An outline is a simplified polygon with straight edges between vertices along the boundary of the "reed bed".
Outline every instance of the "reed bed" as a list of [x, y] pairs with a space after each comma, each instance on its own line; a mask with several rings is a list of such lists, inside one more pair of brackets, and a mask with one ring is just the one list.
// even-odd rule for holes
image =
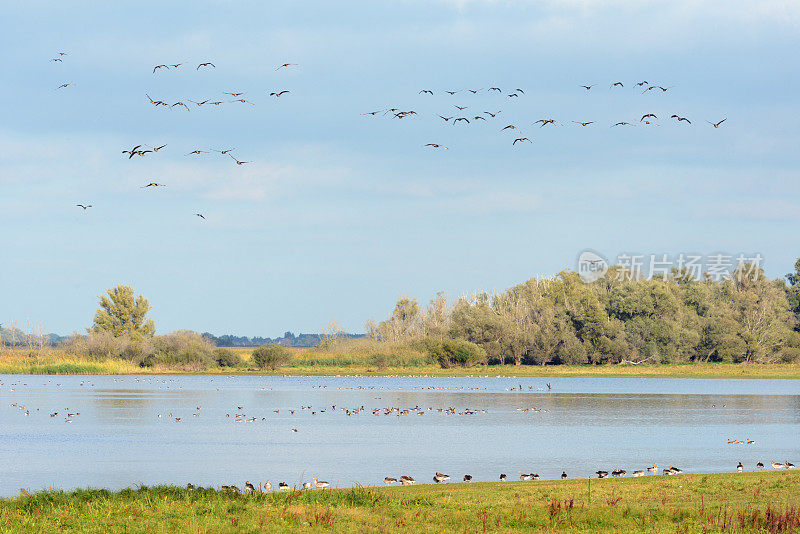
[[591, 376], [595, 377], [692, 378], [759, 378], [800, 379], [800, 363], [781, 364], [685, 363], [680, 364], [600, 365], [521, 365], [492, 365], [467, 368], [442, 369], [431, 361], [428, 356], [404, 344], [391, 344], [362, 339], [358, 340], [346, 340], [331, 347], [293, 348], [290, 363], [276, 370], [258, 369], [251, 360], [252, 348], [231, 348], [241, 359], [241, 364], [233, 367], [220, 367], [194, 368], [190, 366], [159, 364], [149, 367], [142, 367], [133, 362], [118, 358], [92, 359], [54, 348], [32, 351], [25, 349], [6, 349], [0, 352], [0, 374], [252, 374], [275, 375], [315, 375], [472, 376], [559, 377]]

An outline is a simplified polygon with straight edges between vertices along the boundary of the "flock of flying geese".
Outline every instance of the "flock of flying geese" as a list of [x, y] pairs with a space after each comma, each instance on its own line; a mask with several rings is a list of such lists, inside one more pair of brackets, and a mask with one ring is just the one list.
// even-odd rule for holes
[[[242, 97], [246, 92], [223, 92], [223, 94], [233, 98], [233, 100], [216, 100], [211, 98], [200, 101], [189, 100], [185, 101], [194, 104], [199, 108], [206, 105], [211, 106], [218, 106], [225, 103], [238, 103], [256, 105], [252, 102]], [[142, 157], [152, 153], [157, 153], [168, 145], [152, 146], [143, 143], [126, 150], [122, 150], [122, 154], [126, 154], [129, 160], [135, 156]], [[238, 166], [244, 165], [253, 162], [237, 159], [232, 153], [234, 148], [226, 149], [195, 149], [186, 154], [186, 156], [205, 154], [215, 152], [228, 157]], [[176, 107], [183, 108], [187, 111], [191, 111], [190, 107], [182, 100], [170, 104], [162, 100], [153, 99], [149, 94], [145, 94], [150, 103], [156, 107], [164, 107], [168, 109]], [[168, 70], [180, 69], [185, 63], [175, 63], [173, 64], [160, 64], [153, 67], [152, 73], [155, 74], [163, 69]], [[194, 70], [217, 68], [212, 61], [203, 61], [196, 66]], [[282, 89], [273, 91], [268, 93], [270, 97], [280, 98], [290, 93], [289, 90]], [[49, 61], [63, 63], [64, 58], [69, 53], [58, 51], [57, 56]], [[140, 188], [151, 188], [166, 187], [166, 183], [150, 182]], [[286, 62], [278, 66], [275, 71], [298, 66], [298, 64]], [[60, 84], [56, 89], [62, 89], [74, 86], [74, 82]], [[86, 210], [93, 207], [92, 204], [76, 204], [76, 207]], [[194, 213], [198, 218], [205, 219], [203, 213]]]
[[[459, 113], [447, 116], [440, 114], [436, 115], [442, 120], [454, 126], [459, 123], [470, 124], [479, 121], [486, 122], [497, 117], [503, 111], [484, 111], [474, 115], [460, 113], [468, 110], [469, 106], [453, 105]], [[413, 110], [403, 110], [393, 107], [369, 112], [361, 114], [371, 116], [388, 116], [398, 119], [408, 118], [419, 114]], [[640, 125], [647, 126], [659, 126], [655, 121], [659, 117], [653, 113], [646, 113], [636, 122], [621, 121], [614, 123], [611, 127]], [[519, 136], [512, 139], [512, 146], [524, 142], [532, 143], [533, 141], [523, 133], [520, 127], [512, 123], [502, 127], [501, 131], [509, 130]], [[655, 90], [665, 93], [674, 87], [649, 84], [646, 80], [636, 83], [637, 88], [643, 88], [642, 94]], [[537, 125], [541, 128], [548, 126], [563, 126], [561, 122], [552, 118], [543, 118], [536, 121], [531, 125]], [[448, 90], [443, 92], [451, 97], [460, 93], [476, 95], [481, 92], [484, 88], [463, 90]], [[684, 122], [688, 124], [693, 124], [689, 118], [677, 114], [673, 114], [668, 117], [679, 123]], [[523, 89], [517, 88], [507, 94], [507, 98], [519, 98], [526, 93]], [[450, 147], [438, 142], [431, 142], [422, 146], [436, 149], [447, 149]], [[582, 127], [588, 127], [596, 121], [579, 121], [574, 120], [570, 122]], [[716, 121], [705, 121], [715, 128], [719, 128], [727, 119], [723, 119]], [[498, 87], [489, 87], [487, 92], [501, 95], [505, 92]], [[623, 82], [617, 81], [610, 85], [609, 89], [624, 88]], [[433, 96], [435, 91], [428, 89], [421, 89], [418, 94]], [[588, 92], [597, 85], [578, 85]]]
[[[222, 93], [225, 97], [219, 99], [209, 98], [197, 101], [193, 100], [179, 101], [171, 103], [145, 95], [152, 106], [170, 109], [177, 107], [191, 112], [191, 108], [186, 102], [193, 104], [199, 109], [205, 106], [219, 106], [226, 103], [256, 105], [244, 97], [247, 93], [240, 91]], [[503, 111], [485, 111], [474, 114], [465, 112], [470, 106], [453, 104], [458, 113], [436, 115], [443, 121], [454, 126], [458, 124], [468, 125], [480, 121], [486, 122], [497, 118]], [[418, 115], [417, 111], [391, 107], [361, 114], [375, 117], [379, 115], [400, 119], [407, 119]], [[142, 143], [122, 151], [130, 159], [156, 153], [168, 145], [150, 146]], [[228, 157], [238, 166], [245, 165], [253, 161], [240, 160], [232, 154], [234, 148], [212, 149], [194, 149], [185, 156], [197, 156], [214, 152]], [[614, 123], [610, 127], [631, 126], [659, 126], [655, 121], [659, 118], [655, 113], [645, 113], [637, 122], [630, 122], [625, 120]], [[500, 131], [509, 131], [515, 134], [510, 144], [534, 143], [532, 139], [524, 133], [519, 125], [511, 123], [502, 127]], [[675, 87], [652, 84], [647, 81], [639, 81], [633, 86], [643, 94], [654, 92], [666, 93]], [[505, 92], [499, 87], [491, 86], [485, 92], [499, 95], [505, 95], [506, 99], [518, 99], [524, 97], [525, 91], [519, 87], [509, 92]], [[157, 64], [152, 69], [153, 74], [163, 71], [180, 69], [185, 64], [181, 62], [172, 64]], [[564, 124], [553, 118], [541, 118], [531, 124], [540, 128], [547, 126], [560, 126]], [[458, 95], [476, 95], [485, 89], [448, 90], [442, 91], [451, 97]], [[202, 61], [193, 68], [197, 71], [217, 68], [212, 61]], [[674, 113], [668, 116], [678, 123], [692, 124], [690, 118]], [[446, 150], [450, 148], [440, 142], [429, 142], [422, 147]], [[571, 123], [584, 128], [595, 124], [595, 120], [572, 120]], [[281, 89], [267, 93], [277, 99], [291, 93], [288, 89]], [[620, 90], [626, 86], [622, 81], [610, 83], [609, 90]], [[276, 66], [275, 71], [299, 66], [288, 62]], [[163, 183], [151, 182], [140, 188], [151, 188], [166, 187]], [[705, 121], [715, 128], [719, 128], [727, 119], [723, 119], [715, 121]], [[577, 86], [588, 92], [592, 91], [598, 84], [588, 84]], [[59, 52], [52, 62], [62, 62], [67, 52]], [[434, 91], [430, 89], [421, 89], [419, 95], [434, 96]], [[64, 89], [76, 85], [71, 82], [59, 85], [56, 89]], [[85, 211], [93, 205], [84, 203], [76, 205]], [[193, 213], [197, 217], [205, 219], [203, 213]]]

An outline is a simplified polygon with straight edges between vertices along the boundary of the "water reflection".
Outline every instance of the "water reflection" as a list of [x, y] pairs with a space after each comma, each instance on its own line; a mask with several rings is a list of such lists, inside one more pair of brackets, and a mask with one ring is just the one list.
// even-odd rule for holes
[[[472, 474], [475, 480], [496, 480], [500, 473], [537, 472], [544, 478], [556, 478], [564, 469], [572, 477], [585, 477], [598, 469], [625, 468], [630, 472], [653, 464], [676, 465], [689, 472], [732, 471], [740, 460], [751, 471], [757, 462], [800, 460], [800, 381], [783, 380], [738, 380], [529, 378], [164, 376], [78, 377], [0, 376], [0, 495], [16, 494], [19, 488], [102, 486], [116, 488], [142, 483], [241, 484], [245, 481], [285, 480], [294, 485], [318, 475], [336, 485], [377, 484], [387, 475], [409, 474], [426, 483], [437, 469], [455, 475]], [[753, 445], [728, 445], [728, 439], [755, 440]]]

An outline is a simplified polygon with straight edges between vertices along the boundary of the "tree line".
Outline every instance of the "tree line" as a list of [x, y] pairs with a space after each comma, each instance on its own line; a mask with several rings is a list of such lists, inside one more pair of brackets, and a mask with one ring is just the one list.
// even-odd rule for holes
[[441, 292], [423, 309], [414, 298], [400, 298], [388, 318], [380, 322], [368, 321], [365, 329], [371, 338], [388, 342], [414, 342], [442, 354], [442, 340], [457, 340], [473, 344], [482, 350], [472, 352], [479, 357], [485, 352], [485, 363], [545, 364], [666, 363], [695, 362], [747, 362], [772, 363], [800, 361], [800, 262], [798, 258], [794, 272], [781, 279], [769, 279], [758, 266], [742, 264], [728, 278], [717, 281], [708, 276], [698, 280], [687, 270], [673, 268], [670, 274], [644, 279], [614, 265], [598, 280], [586, 284], [575, 271], [563, 271], [551, 278], [534, 278], [496, 294], [481, 293], [458, 299], [452, 306]]

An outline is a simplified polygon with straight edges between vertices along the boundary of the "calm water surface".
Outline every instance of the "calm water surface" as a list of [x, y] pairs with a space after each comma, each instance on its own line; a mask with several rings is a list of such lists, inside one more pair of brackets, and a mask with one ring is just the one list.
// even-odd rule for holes
[[[642, 469], [653, 464], [679, 466], [687, 472], [733, 471], [740, 460], [751, 471], [758, 460], [800, 463], [800, 380], [770, 380], [586, 378], [310, 377], [202, 376], [46, 376], [0, 375], [0, 496], [16, 495], [21, 487], [29, 489], [91, 487], [122, 488], [139, 484], [218, 485], [285, 481], [294, 486], [315, 476], [340, 486], [380, 484], [384, 476], [410, 475], [427, 483], [437, 469], [459, 479], [467, 472], [477, 480], [497, 480], [500, 473], [537, 472], [544, 478], [557, 478], [564, 469], [570, 477], [585, 477], [599, 469]], [[753, 445], [729, 445], [727, 439], [756, 440]], [[383, 414], [389, 409], [409, 410], [408, 414]], [[237, 413], [256, 421], [237, 422]]]

